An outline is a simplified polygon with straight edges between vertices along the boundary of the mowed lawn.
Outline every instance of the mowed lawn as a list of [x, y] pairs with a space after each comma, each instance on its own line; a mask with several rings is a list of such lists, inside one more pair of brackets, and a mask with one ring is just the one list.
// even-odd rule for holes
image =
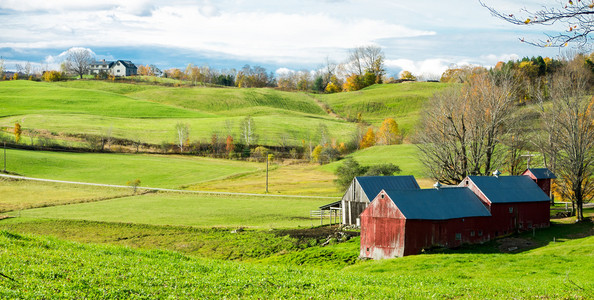
[[206, 181], [224, 178], [233, 175], [260, 171], [265, 165], [258, 163], [225, 160], [188, 156], [133, 154], [77, 153], [54, 152], [15, 150], [7, 150], [7, 170], [24, 176], [48, 179], [84, 182], [120, 185], [126, 185], [129, 180], [141, 179], [141, 186], [165, 188], [178, 188]]
[[331, 199], [288, 198], [253, 196], [238, 196], [195, 194], [161, 193], [149, 194], [95, 202], [33, 209], [10, 213], [9, 215], [19, 215], [23, 218], [40, 218], [82, 220], [160, 225], [175, 225], [209, 227], [237, 227], [280, 228], [319, 225], [320, 219], [310, 218], [310, 210], [317, 210], [319, 206], [335, 201]]

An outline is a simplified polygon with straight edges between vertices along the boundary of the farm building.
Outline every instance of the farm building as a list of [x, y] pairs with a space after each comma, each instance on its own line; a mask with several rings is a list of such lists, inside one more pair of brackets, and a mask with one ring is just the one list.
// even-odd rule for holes
[[556, 176], [547, 168], [529, 168], [521, 174], [527, 176], [529, 176], [550, 198], [551, 196], [551, 183], [552, 179], [556, 179]]
[[362, 176], [354, 178], [342, 198], [340, 207], [342, 210], [342, 223], [346, 225], [359, 225], [358, 221], [359, 216], [382, 189], [391, 190], [419, 190], [420, 188], [414, 176]]
[[398, 190], [382, 189], [361, 215], [361, 256], [376, 259], [398, 257], [420, 253], [424, 249], [435, 246], [448, 247], [455, 247], [465, 243], [477, 243], [487, 241], [496, 237], [519, 231], [550, 226], [549, 198], [537, 184], [528, 176], [499, 176], [498, 171], [493, 177], [479, 176], [469, 176], [462, 181], [458, 187], [443, 188], [438, 184], [435, 189], [402, 189]]
[[361, 215], [361, 241], [360, 256], [376, 259], [399, 257], [407, 255], [418, 254], [422, 249], [435, 245], [442, 245], [446, 247], [454, 247], [464, 243], [474, 243], [489, 240], [483, 233], [482, 229], [486, 227], [491, 215], [475, 194], [469, 188], [443, 188], [439, 189], [411, 190], [407, 191], [382, 190]]
[[470, 188], [479, 198], [490, 211], [493, 219], [492, 230], [495, 236], [503, 235], [521, 230], [526, 230], [534, 227], [539, 228], [550, 226], [550, 209], [549, 205], [550, 199], [540, 187], [529, 176], [469, 176], [458, 185]]

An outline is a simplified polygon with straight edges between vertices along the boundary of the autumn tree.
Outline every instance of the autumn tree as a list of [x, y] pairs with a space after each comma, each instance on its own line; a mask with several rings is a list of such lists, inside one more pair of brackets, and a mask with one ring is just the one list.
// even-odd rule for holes
[[499, 146], [503, 138], [516, 123], [514, 115], [515, 95], [517, 91], [517, 83], [512, 73], [484, 73], [471, 76], [469, 81], [460, 87], [452, 87], [436, 94], [428, 103], [422, 115], [420, 129], [416, 136], [417, 144], [421, 154], [421, 160], [433, 178], [443, 183], [456, 184], [469, 175], [490, 175], [495, 165], [502, 164], [498, 160], [504, 158]]
[[67, 51], [65, 63], [65, 67], [68, 71], [73, 73], [79, 75], [81, 80], [83, 77], [83, 75], [88, 74], [90, 66], [94, 59], [93, 53], [89, 49], [83, 48], [72, 48]]
[[366, 133], [363, 137], [360, 143], [360, 148], [362, 149], [370, 147], [374, 145], [375, 145], [375, 134], [373, 128], [369, 127]]
[[402, 71], [400, 75], [400, 79], [404, 80], [415, 81], [418, 79], [409, 71], [405, 70], [403, 71]]
[[14, 129], [15, 141], [17, 143], [19, 143], [22, 131], [20, 123], [16, 122], [15, 125]]
[[378, 144], [387, 145], [391, 145], [400, 143], [400, 133], [397, 122], [392, 118], [386, 118], [382, 123], [380, 128], [379, 128], [377, 133], [376, 138]]
[[233, 152], [235, 148], [233, 137], [230, 135], [228, 135], [226, 139], [226, 145], [225, 150], [229, 153]]
[[489, 10], [491, 14], [512, 24], [524, 26], [563, 24], [564, 31], [554, 34], [545, 34], [546, 38], [535, 41], [520, 38], [521, 41], [531, 45], [542, 47], [564, 47], [572, 43], [582, 46], [586, 45], [589, 41], [588, 35], [594, 30], [594, 20], [592, 16], [594, 13], [594, 4], [592, 1], [568, 0], [558, 2], [552, 6], [543, 6], [538, 10], [532, 10], [523, 9], [517, 14], [509, 12], [503, 12], [480, 1], [481, 5]]
[[583, 204], [591, 201], [594, 196], [594, 98], [590, 95], [589, 91], [592, 80], [592, 73], [586, 70], [582, 62], [575, 60], [549, 79], [549, 89], [551, 105], [546, 104], [546, 97], [541, 97], [539, 102], [541, 110], [545, 135], [545, 140], [541, 149], [545, 156], [547, 165], [557, 176], [556, 184], [562, 197], [571, 200], [576, 209], [576, 216], [579, 221], [583, 221]]

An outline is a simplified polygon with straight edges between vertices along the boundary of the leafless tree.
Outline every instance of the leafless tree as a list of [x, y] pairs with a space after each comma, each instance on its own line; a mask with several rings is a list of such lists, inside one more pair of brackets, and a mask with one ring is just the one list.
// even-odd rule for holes
[[255, 123], [252, 117], [251, 116], [247, 116], [242, 120], [241, 125], [241, 137], [245, 145], [249, 148], [249, 146], [256, 142], [257, 137], [255, 133]]
[[517, 124], [513, 114], [515, 95], [517, 88], [516, 79], [510, 74], [481, 73], [475, 76], [461, 87], [452, 87], [435, 95], [429, 103], [422, 117], [422, 124], [416, 138], [421, 155], [421, 160], [432, 177], [444, 183], [456, 184], [469, 175], [489, 175], [495, 166], [501, 165], [504, 157], [503, 151], [500, 146], [503, 137]]
[[189, 125], [185, 123], [178, 122], [175, 127], [178, 146], [180, 150], [180, 152], [183, 152], [184, 148], [184, 144], [188, 141], [190, 132], [189, 131]]
[[384, 55], [381, 47], [374, 45], [368, 45], [366, 46], [362, 46], [351, 49], [345, 67], [348, 73], [362, 76], [368, 72], [373, 73], [376, 77], [376, 83], [381, 83], [382, 78], [385, 73], [384, 64]]
[[543, 130], [549, 133], [545, 145], [549, 147], [541, 150], [548, 155], [550, 161], [554, 161], [553, 170], [558, 177], [557, 181], [558, 191], [563, 197], [571, 200], [576, 209], [576, 216], [579, 221], [583, 220], [583, 204], [591, 201], [594, 195], [594, 98], [588, 93], [592, 80], [592, 73], [585, 69], [582, 63], [578, 60], [574, 60], [549, 79], [549, 87], [551, 104], [547, 105], [544, 98], [540, 98], [540, 105], [543, 118]]
[[552, 35], [546, 34], [547, 38], [536, 41], [530, 41], [520, 38], [522, 42], [541, 47], [564, 47], [571, 43], [576, 43], [579, 45], [583, 45], [587, 44], [589, 40], [588, 36], [594, 29], [594, 3], [591, 1], [570, 0], [568, 1], [559, 1], [558, 6], [550, 7], [543, 6], [540, 10], [531, 11], [524, 8], [518, 15], [507, 12], [502, 12], [493, 7], [487, 5], [480, 0], [481, 5], [489, 10], [491, 14], [512, 24], [528, 26], [533, 25], [543, 25], [564, 24], [566, 29], [562, 32]]
[[83, 77], [83, 75], [88, 74], [90, 66], [94, 59], [93, 54], [89, 49], [83, 48], [72, 48], [67, 51], [65, 65], [66, 69], [70, 72], [72, 72], [80, 76], [81, 80]]

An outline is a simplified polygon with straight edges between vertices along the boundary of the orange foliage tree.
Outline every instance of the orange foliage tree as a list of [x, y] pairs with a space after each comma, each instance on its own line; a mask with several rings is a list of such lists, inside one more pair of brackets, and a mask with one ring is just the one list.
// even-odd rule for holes
[[370, 147], [374, 145], [375, 145], [375, 134], [373, 128], [369, 127], [366, 133], [363, 137], [360, 143], [360, 148], [362, 149]]

